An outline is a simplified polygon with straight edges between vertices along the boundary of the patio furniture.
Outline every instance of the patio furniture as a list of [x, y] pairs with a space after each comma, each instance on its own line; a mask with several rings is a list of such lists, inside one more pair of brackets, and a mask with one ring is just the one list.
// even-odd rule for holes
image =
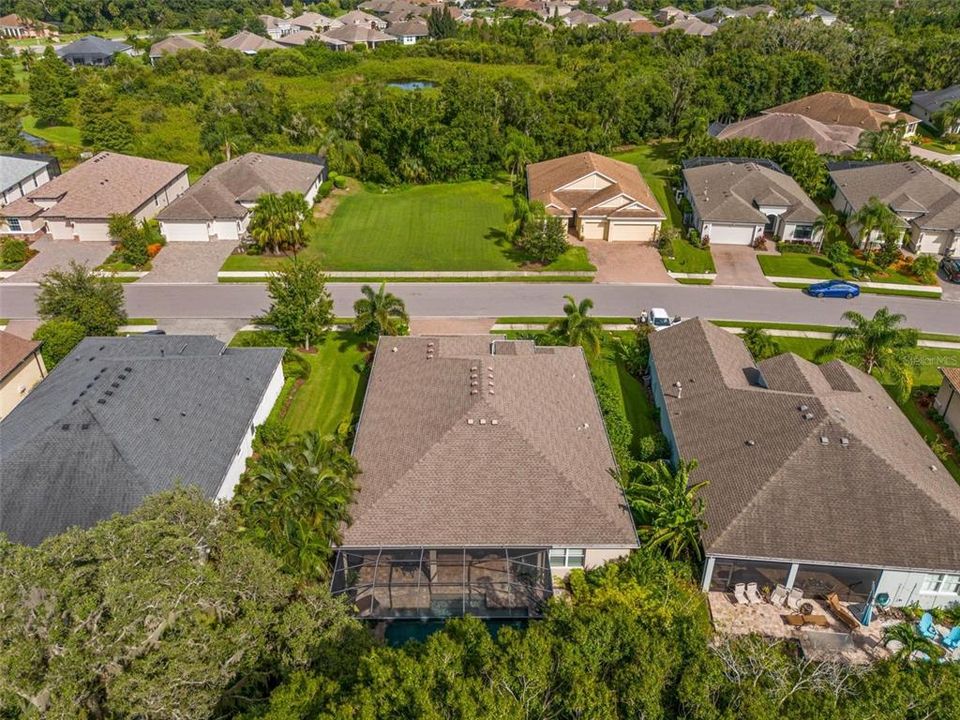
[[790, 590], [786, 599], [786, 605], [788, 608], [799, 612], [800, 608], [800, 602], [803, 597], [803, 591], [797, 587]]
[[830, 593], [827, 597], [827, 602], [831, 610], [838, 619], [852, 630], [856, 630], [860, 629], [861, 625], [860, 621], [851, 613], [847, 607], [843, 605], [836, 593]]
[[943, 638], [941, 642], [943, 646], [951, 650], [954, 650], [960, 647], [960, 625], [953, 627], [950, 633]]
[[803, 614], [802, 618], [805, 625], [812, 625], [820, 627], [829, 627], [829, 622], [826, 616], [818, 614]]
[[771, 593], [769, 599], [770, 603], [777, 607], [783, 607], [787, 598], [788, 592], [785, 586], [778, 584]]
[[932, 640], [936, 640], [939, 636], [939, 632], [935, 629], [933, 618], [930, 612], [925, 612], [918, 623], [917, 627], [920, 633], [926, 638]]
[[796, 627], [801, 627], [804, 623], [804, 617], [799, 614], [790, 614], [785, 616], [785, 621], [790, 625]]
[[763, 599], [759, 593], [757, 583], [755, 582], [751, 582], [746, 585], [746, 594], [749, 604], [754, 605], [763, 603]]
[[743, 583], [737, 583], [734, 587], [734, 595], [737, 605], [748, 605], [749, 603], [746, 593], [746, 585]]

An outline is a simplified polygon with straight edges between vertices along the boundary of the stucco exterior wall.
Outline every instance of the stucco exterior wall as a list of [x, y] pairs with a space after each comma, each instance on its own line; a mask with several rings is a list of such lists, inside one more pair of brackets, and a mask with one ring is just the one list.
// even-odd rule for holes
[[917, 603], [922, 609], [943, 608], [960, 601], [960, 595], [953, 593], [932, 593], [923, 591], [923, 582], [929, 576], [925, 573], [893, 570], [884, 570], [877, 587], [877, 593], [887, 593], [890, 597], [890, 605], [900, 607]]
[[595, 190], [604, 188], [609, 186], [611, 182], [596, 173], [591, 174], [574, 182], [564, 186], [564, 189], [571, 190]]
[[912, 250], [917, 253], [923, 254], [946, 255], [951, 248], [955, 251], [960, 249], [960, 229], [955, 230], [923, 230], [912, 224], [909, 243]]
[[954, 390], [950, 384], [944, 378], [934, 401], [934, 408], [944, 417], [948, 424], [959, 437], [960, 435], [960, 392]]
[[46, 369], [41, 356], [38, 352], [32, 354], [0, 384], [0, 419], [6, 417], [46, 375]]
[[50, 180], [48, 168], [44, 167], [30, 176], [21, 180], [20, 182], [10, 187], [0, 191], [0, 208], [23, 196], [27, 193], [41, 186]]
[[605, 222], [598, 220], [592, 220], [580, 219], [580, 237], [584, 240], [603, 240], [605, 237]]

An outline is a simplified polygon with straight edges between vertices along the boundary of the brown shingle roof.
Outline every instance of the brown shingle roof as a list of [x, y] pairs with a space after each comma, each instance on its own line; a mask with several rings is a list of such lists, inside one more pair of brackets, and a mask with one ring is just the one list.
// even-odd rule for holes
[[203, 44], [191, 38], [178, 35], [172, 35], [152, 45], [150, 49], [149, 56], [153, 58], [168, 54], [174, 54], [182, 50], [197, 49], [203, 50], [205, 48]]
[[268, 38], [262, 37], [248, 31], [240, 31], [234, 35], [219, 41], [218, 45], [224, 48], [238, 51], [244, 53], [249, 54], [271, 49], [282, 49], [283, 46]]
[[862, 130], [879, 131], [887, 124], [902, 120], [916, 123], [918, 119], [891, 106], [881, 103], [871, 103], [851, 95], [833, 92], [821, 92], [765, 110], [764, 113], [794, 113], [803, 115], [828, 125], [840, 125], [858, 128]]
[[380, 31], [374, 28], [363, 25], [351, 24], [345, 24], [344, 26], [329, 30], [325, 34], [326, 37], [352, 44], [363, 43], [367, 43], [396, 42], [396, 38]]
[[[797, 358], [778, 358], [755, 365], [739, 338], [698, 318], [650, 336], [652, 361], [663, 395], [661, 399], [680, 457], [699, 461], [693, 479], [710, 481], [704, 492], [707, 527], [702, 536], [707, 554], [896, 568], [960, 571], [960, 488], [875, 379], [837, 360], [817, 368]], [[680, 399], [672, 385], [679, 380], [683, 386]]]
[[[626, 209], [637, 211], [635, 217], [645, 217], [651, 219], [664, 219], [664, 213], [636, 166], [589, 152], [585, 152], [527, 165], [528, 195], [531, 200], [542, 202], [556, 214], [566, 216], [576, 209], [580, 216], [605, 217]], [[562, 189], [575, 181], [598, 174], [610, 182], [601, 188], [579, 190]], [[629, 200], [606, 207], [596, 207], [622, 194]]]
[[954, 389], [960, 391], [960, 368], [956, 367], [941, 367], [940, 371], [944, 377]]
[[[128, 214], [134, 212], [186, 171], [188, 166], [110, 152], [102, 152], [27, 194], [26, 198], [32, 201], [56, 201], [54, 206], [42, 212], [43, 218], [92, 219], [105, 219], [114, 214]], [[12, 204], [2, 212], [9, 217]]]
[[361, 467], [360, 490], [353, 510], [354, 524], [344, 532], [344, 547], [415, 546], [636, 546], [636, 534], [621, 491], [609, 472], [615, 466], [582, 351], [572, 348], [535, 348], [532, 342], [506, 342], [494, 336], [448, 336], [436, 337], [380, 338], [353, 449]]
[[812, 140], [819, 154], [842, 155], [855, 152], [862, 129], [839, 125], [827, 125], [804, 115], [793, 113], [775, 113], [769, 111], [765, 114], [730, 124], [716, 131], [716, 137], [721, 140], [733, 138], [750, 137], [774, 143], [780, 143], [798, 140]]
[[5, 331], [0, 331], [0, 382], [2, 382], [41, 346], [40, 342], [25, 339]]

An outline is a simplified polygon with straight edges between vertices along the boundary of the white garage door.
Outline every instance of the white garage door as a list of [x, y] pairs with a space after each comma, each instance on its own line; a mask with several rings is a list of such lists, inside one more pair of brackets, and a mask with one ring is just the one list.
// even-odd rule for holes
[[608, 241], [622, 241], [651, 242], [654, 238], [655, 225], [646, 223], [638, 223], [610, 222], [608, 228]]
[[753, 226], [745, 226], [721, 225], [713, 224], [709, 233], [710, 244], [751, 245], [753, 236]]

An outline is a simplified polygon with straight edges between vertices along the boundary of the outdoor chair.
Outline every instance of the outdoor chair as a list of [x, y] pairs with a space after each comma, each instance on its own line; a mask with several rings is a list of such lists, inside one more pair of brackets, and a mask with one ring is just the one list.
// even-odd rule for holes
[[750, 605], [763, 604], [763, 599], [758, 591], [758, 587], [756, 582], [747, 583], [746, 590], [746, 597]]
[[943, 646], [951, 650], [954, 650], [960, 648], [960, 625], [953, 627], [950, 633], [945, 636], [941, 641]]
[[746, 593], [746, 585], [743, 583], [737, 583], [734, 587], [734, 597], [738, 605], [748, 605], [749, 603]]
[[939, 633], [934, 625], [933, 617], [930, 612], [925, 612], [922, 616], [917, 626], [920, 633], [926, 638], [931, 640], [935, 640], [939, 637]]
[[771, 593], [769, 599], [770, 603], [777, 607], [783, 607], [788, 596], [788, 592], [785, 586], [778, 584]]
[[850, 611], [847, 607], [843, 605], [836, 593], [830, 593], [827, 597], [827, 602], [831, 610], [838, 619], [852, 630], [858, 630], [861, 626], [860, 622]]
[[803, 597], [803, 591], [798, 588], [792, 588], [789, 592], [786, 598], [786, 605], [789, 609], [800, 612], [800, 602]]
[[829, 627], [829, 621], [825, 615], [815, 614], [807, 614], [802, 616], [803, 618], [804, 624], [814, 625], [820, 627]]

